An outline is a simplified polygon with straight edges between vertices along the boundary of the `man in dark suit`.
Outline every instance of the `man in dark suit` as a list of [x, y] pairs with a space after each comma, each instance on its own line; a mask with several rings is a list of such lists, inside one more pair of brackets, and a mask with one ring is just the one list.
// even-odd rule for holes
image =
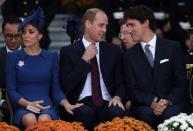
[[5, 47], [0, 48], [0, 87], [2, 94], [2, 98], [0, 100], [0, 107], [2, 112], [4, 116], [2, 120], [2, 121], [6, 121], [8, 124], [10, 121], [10, 115], [8, 109], [6, 92], [5, 77], [5, 66], [6, 56], [7, 52], [10, 52], [15, 51], [21, 48], [22, 39], [21, 38], [21, 33], [18, 32], [18, 27], [21, 22], [21, 20], [17, 17], [8, 17], [3, 21], [2, 26], [2, 30], [5, 42]]
[[6, 0], [1, 7], [2, 13], [2, 15], [4, 19], [8, 16], [16, 16], [22, 18], [24, 18], [30, 15], [30, 14], [33, 10], [39, 8], [37, 7], [41, 7], [43, 9], [45, 17], [45, 23], [43, 28], [44, 30], [44, 38], [41, 42], [41, 47], [47, 49], [48, 49], [49, 46], [51, 42], [49, 35], [49, 33], [48, 28], [50, 24], [54, 18], [55, 15], [57, 11], [57, 0]]
[[189, 90], [188, 100], [189, 106], [189, 113], [191, 114], [193, 111], [193, 27], [192, 27], [187, 30], [189, 34], [189, 40], [186, 44], [188, 51], [185, 57], [186, 66], [187, 76], [188, 81], [189, 85], [188, 84]]
[[187, 91], [187, 84], [186, 77], [185, 64], [183, 55], [182, 50], [179, 43], [157, 37], [154, 32], [154, 17], [151, 9], [150, 9], [145, 6], [137, 6], [124, 12], [124, 18], [128, 27], [130, 28], [130, 32], [133, 40], [140, 42], [127, 51], [124, 57], [124, 65], [125, 79], [127, 83], [127, 92], [131, 97], [133, 107], [132, 107], [131, 111], [133, 115], [137, 118], [146, 122], [156, 128], [156, 122], [162, 121], [181, 112], [185, 112], [186, 106], [185, 99]]
[[90, 130], [100, 121], [110, 120], [117, 116], [120, 117], [124, 115], [124, 107], [121, 101], [124, 96], [124, 91], [122, 78], [121, 63], [121, 53], [120, 48], [112, 44], [107, 43], [103, 42], [106, 31], [108, 20], [107, 16], [104, 11], [97, 8], [91, 8], [86, 11], [83, 17], [84, 37], [77, 44], [73, 44], [69, 46], [62, 48], [60, 52], [60, 59], [61, 79], [63, 88], [70, 102], [75, 103], [83, 103], [84, 105], [79, 108], [74, 110], [74, 120], [79, 121], [84, 123], [86, 127]]

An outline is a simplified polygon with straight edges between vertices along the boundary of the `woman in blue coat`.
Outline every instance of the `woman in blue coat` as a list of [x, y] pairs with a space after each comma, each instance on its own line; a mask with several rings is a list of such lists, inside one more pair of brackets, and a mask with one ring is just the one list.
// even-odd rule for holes
[[71, 105], [63, 93], [60, 86], [59, 77], [59, 70], [58, 57], [57, 53], [52, 53], [45, 50], [41, 49], [39, 43], [43, 36], [43, 30], [42, 32], [43, 22], [43, 11], [39, 8], [30, 16], [25, 19], [22, 24], [20, 24], [19, 28], [22, 32], [23, 41], [25, 48], [18, 51], [14, 53], [9, 53], [7, 56], [6, 82], [7, 85], [8, 95], [13, 105], [14, 109], [14, 118], [13, 123], [18, 126], [25, 126], [26, 128], [34, 125], [38, 121], [44, 121], [53, 119], [54, 120], [59, 119], [56, 108], [57, 105], [62, 105], [69, 113], [73, 114], [73, 110], [81, 106], [82, 104]]

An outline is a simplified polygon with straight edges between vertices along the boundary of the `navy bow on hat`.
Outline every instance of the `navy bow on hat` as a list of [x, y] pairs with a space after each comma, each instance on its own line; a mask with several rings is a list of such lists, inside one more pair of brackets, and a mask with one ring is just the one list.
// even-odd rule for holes
[[18, 30], [19, 31], [23, 30], [24, 26], [28, 24], [30, 24], [39, 29], [42, 29], [44, 24], [44, 12], [43, 11], [40, 7], [32, 11], [31, 15], [25, 18], [23, 22], [19, 25]]

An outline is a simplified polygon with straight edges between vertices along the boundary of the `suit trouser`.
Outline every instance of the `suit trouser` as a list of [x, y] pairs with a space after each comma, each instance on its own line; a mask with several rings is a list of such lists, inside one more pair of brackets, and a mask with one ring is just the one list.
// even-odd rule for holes
[[3, 106], [2, 104], [2, 107], [0, 109], [3, 115], [2, 120], [1, 118], [2, 121], [7, 123], [10, 124], [11, 123], [12, 115], [13, 111], [12, 113], [12, 107], [10, 106], [10, 102], [8, 98], [7, 93], [5, 89], [3, 89], [2, 91], [1, 89], [2, 95], [2, 99], [3, 99], [7, 102], [5, 102]]
[[131, 115], [137, 119], [141, 120], [148, 123], [151, 126], [155, 129], [157, 128], [157, 125], [161, 123], [166, 119], [171, 118], [169, 117], [174, 116], [180, 113], [187, 113], [187, 102], [180, 102], [180, 103], [172, 105], [170, 105], [163, 111], [162, 115], [158, 116], [154, 115], [153, 111], [150, 107], [146, 106], [132, 106], [131, 109]]
[[191, 103], [189, 103], [188, 107], [189, 105], [189, 111], [188, 112], [189, 114], [193, 113], [193, 104]]
[[92, 99], [91, 97], [87, 97], [78, 102], [80, 103], [84, 103], [84, 105], [79, 108], [75, 110], [74, 111], [74, 120], [77, 121], [82, 122], [86, 127], [90, 131], [92, 131], [94, 127], [100, 123], [101, 122], [107, 121], [111, 120], [116, 117], [121, 117], [125, 116], [125, 113], [121, 108], [113, 106], [109, 107], [108, 106], [109, 102], [107, 101], [103, 101], [103, 103], [101, 107], [97, 107], [93, 104]]

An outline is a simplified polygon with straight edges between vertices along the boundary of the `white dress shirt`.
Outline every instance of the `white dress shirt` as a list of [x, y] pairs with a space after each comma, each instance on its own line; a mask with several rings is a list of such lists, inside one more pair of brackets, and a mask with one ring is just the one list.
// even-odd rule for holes
[[[140, 42], [144, 52], [145, 52], [145, 46], [146, 44], [150, 45], [149, 48], [152, 53], [153, 57], [154, 60], [155, 58], [156, 44], [157, 37], [154, 33], [154, 37], [151, 39], [153, 40], [151, 40], [147, 43], [141, 42], [143, 41]], [[157, 102], [158, 98], [157, 96], [152, 100], [155, 102]]]
[[[99, 62], [100, 63], [99, 55], [100, 51], [99, 46], [99, 42], [98, 42], [96, 43], [95, 43], [97, 48], [97, 52], [96, 56], [98, 64], [100, 79], [100, 83], [102, 94], [103, 100], [110, 101], [112, 99], [109, 93], [108, 92], [106, 87], [104, 83], [103, 77], [101, 71], [100, 66]], [[92, 96], [91, 77], [91, 73], [90, 71], [87, 75], [87, 77], [85, 83], [85, 84], [81, 93], [78, 100], [80, 100], [88, 96]], [[83, 37], [82, 41], [84, 45], [85, 49], [91, 44], [92, 43], [90, 43]]]
[[144, 52], [145, 52], [145, 45], [148, 45], [146, 44], [150, 45], [149, 48], [152, 53], [153, 57], [154, 60], [155, 58], [156, 44], [157, 37], [155, 34], [154, 37], [151, 39], [153, 40], [151, 40], [147, 43], [140, 41], [142, 47]]

